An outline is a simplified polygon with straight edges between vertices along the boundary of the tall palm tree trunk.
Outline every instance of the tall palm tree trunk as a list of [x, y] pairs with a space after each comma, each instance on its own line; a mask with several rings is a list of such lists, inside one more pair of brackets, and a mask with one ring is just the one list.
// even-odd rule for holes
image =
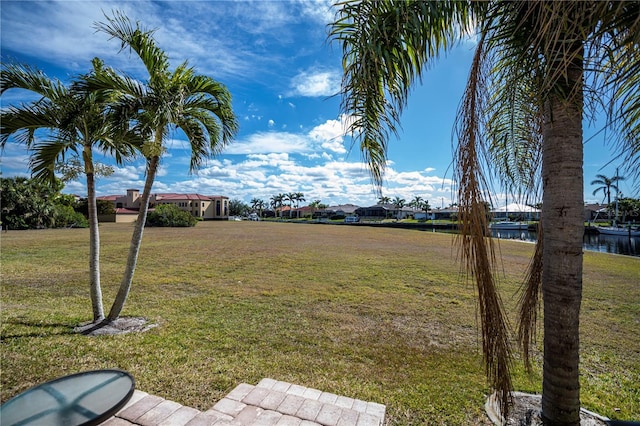
[[[582, 250], [584, 230], [583, 219], [583, 155], [582, 122], [583, 101], [582, 86], [583, 70], [582, 47], [573, 42], [570, 51], [579, 53], [570, 65], [563, 65], [563, 75], [561, 87], [555, 87], [547, 98], [543, 138], [543, 212], [542, 216], [543, 240], [543, 259], [542, 288], [544, 304], [544, 350], [542, 416], [545, 425], [579, 425], [580, 397], [579, 370], [579, 321], [582, 287]], [[559, 49], [546, 56], [551, 68], [549, 72], [555, 72], [553, 54], [567, 54]]]
[[115, 299], [111, 309], [107, 318], [110, 321], [114, 321], [119, 317], [128, 296], [131, 286], [137, 262], [147, 216], [148, 206], [152, 188], [159, 162], [159, 155], [153, 155], [149, 160], [146, 180], [140, 202], [140, 208], [138, 216], [132, 236], [125, 272]]
[[100, 275], [100, 246], [99, 227], [97, 213], [97, 205], [95, 189], [95, 181], [92, 156], [91, 151], [91, 146], [85, 146], [83, 157], [84, 155], [85, 170], [87, 182], [87, 195], [88, 215], [90, 235], [89, 269], [90, 273], [90, 293], [93, 315], [93, 322], [96, 323], [104, 319], [104, 314], [102, 298]]

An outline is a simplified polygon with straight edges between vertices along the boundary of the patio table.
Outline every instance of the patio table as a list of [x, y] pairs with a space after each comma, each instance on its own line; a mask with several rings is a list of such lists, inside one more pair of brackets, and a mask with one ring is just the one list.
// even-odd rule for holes
[[126, 404], [133, 394], [135, 387], [135, 383], [133, 377], [125, 371], [114, 369], [107, 369], [78, 373], [58, 378], [31, 388], [10, 399], [0, 406], [0, 422], [3, 426], [24, 425], [62, 425], [66, 426], [83, 425], [98, 425], [115, 414]]

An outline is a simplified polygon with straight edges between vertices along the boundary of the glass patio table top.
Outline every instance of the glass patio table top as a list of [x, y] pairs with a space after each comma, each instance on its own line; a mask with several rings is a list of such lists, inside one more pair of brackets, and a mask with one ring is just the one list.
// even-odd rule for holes
[[18, 425], [96, 425], [103, 422], [115, 414], [126, 404], [133, 394], [135, 387], [134, 379], [130, 374], [124, 371], [112, 369], [83, 372], [62, 377], [30, 388], [4, 403], [0, 408], [0, 422], [3, 426]]

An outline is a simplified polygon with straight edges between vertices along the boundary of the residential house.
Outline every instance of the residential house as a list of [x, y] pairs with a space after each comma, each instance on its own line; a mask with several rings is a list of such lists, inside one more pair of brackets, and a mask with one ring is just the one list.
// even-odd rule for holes
[[341, 205], [331, 206], [326, 209], [332, 211], [334, 215], [341, 215], [348, 216], [356, 214], [356, 210], [360, 207], [359, 206], [351, 204], [343, 204], [345, 205]]
[[457, 218], [458, 212], [458, 207], [452, 207], [450, 208], [437, 208], [431, 211], [432, 219], [437, 220], [452, 220]]
[[584, 209], [584, 221], [595, 221], [599, 220], [604, 221], [608, 220], [609, 216], [609, 212], [607, 210], [607, 206], [598, 203], [593, 204], [585, 204]]
[[507, 220], [511, 219], [520, 220], [540, 220], [540, 210], [524, 204], [512, 203], [505, 206], [502, 206], [492, 210], [491, 212], [495, 220]]
[[[225, 196], [209, 196], [197, 194], [160, 193], [151, 195], [149, 201], [149, 209], [154, 209], [157, 205], [168, 204], [173, 204], [182, 210], [190, 213], [195, 217], [205, 220], [227, 220], [229, 215], [229, 198]], [[114, 203], [115, 211], [115, 217], [111, 218], [105, 217], [99, 218], [103, 221], [128, 222], [135, 222], [140, 206], [141, 195], [139, 190], [135, 189], [128, 189], [126, 195], [120, 196], [115, 195], [100, 197], [98, 199], [110, 201]]]
[[356, 209], [355, 212], [358, 216], [365, 219], [380, 220], [389, 218], [392, 219], [405, 219], [415, 214], [416, 210], [409, 207], [405, 207], [398, 209], [394, 204], [378, 204], [368, 207], [361, 207]]

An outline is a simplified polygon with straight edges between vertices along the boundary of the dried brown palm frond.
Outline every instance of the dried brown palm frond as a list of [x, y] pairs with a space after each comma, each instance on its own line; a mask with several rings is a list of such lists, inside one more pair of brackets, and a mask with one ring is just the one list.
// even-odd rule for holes
[[478, 297], [478, 303], [482, 335], [483, 353], [487, 377], [497, 394], [501, 411], [506, 418], [508, 414], [511, 400], [512, 382], [510, 372], [512, 357], [509, 340], [510, 332], [503, 305], [497, 289], [496, 274], [496, 259], [493, 241], [489, 236], [487, 204], [485, 200], [488, 187], [482, 164], [482, 158], [488, 151], [482, 136], [483, 120], [487, 104], [486, 90], [485, 41], [481, 38], [475, 53], [469, 79], [457, 121], [457, 130], [458, 142], [455, 160], [459, 207], [458, 218], [460, 235], [456, 238], [465, 270], [475, 279]]
[[518, 300], [518, 309], [519, 317], [517, 335], [520, 346], [522, 350], [525, 366], [528, 372], [532, 371], [530, 349], [531, 345], [535, 343], [536, 335], [538, 314], [540, 310], [540, 299], [542, 283], [543, 234], [542, 221], [538, 225], [536, 246], [533, 258], [531, 260], [526, 273], [524, 282], [520, 290], [521, 294]]

